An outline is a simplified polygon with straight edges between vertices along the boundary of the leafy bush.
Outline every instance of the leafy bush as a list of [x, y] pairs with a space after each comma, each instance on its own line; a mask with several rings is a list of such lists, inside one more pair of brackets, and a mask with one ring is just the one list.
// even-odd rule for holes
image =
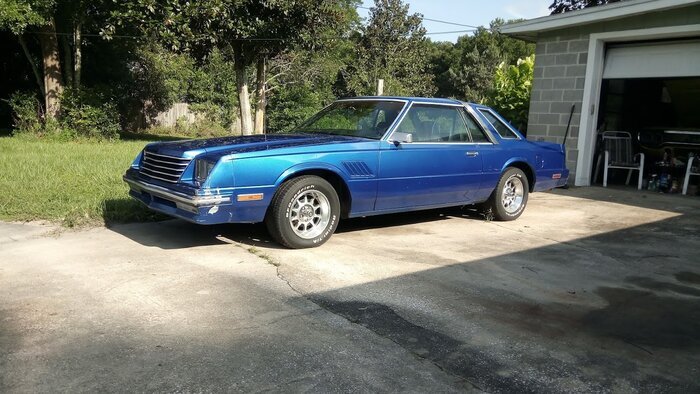
[[41, 104], [34, 94], [23, 92], [17, 92], [9, 98], [8, 103], [13, 112], [13, 121], [15, 129], [15, 133], [23, 133], [40, 134], [43, 130], [43, 112]]
[[503, 116], [511, 122], [511, 124], [521, 130], [524, 130], [527, 124], [532, 83], [534, 72], [534, 55], [518, 60], [516, 65], [509, 66], [504, 63], [501, 64], [495, 73], [492, 90], [487, 98], [486, 102], [495, 109]]
[[70, 90], [63, 95], [62, 102], [62, 112], [60, 120], [64, 132], [82, 137], [98, 139], [118, 139], [120, 130], [118, 112], [115, 104], [104, 100], [100, 95], [85, 91], [78, 92]]
[[98, 95], [83, 91], [79, 92], [68, 90], [62, 96], [62, 108], [61, 113], [57, 119], [44, 116], [42, 105], [33, 94], [19, 92], [10, 97], [9, 104], [13, 111], [15, 129], [13, 133], [31, 135], [58, 140], [73, 140], [80, 137], [94, 139], [118, 139], [120, 130], [116, 106], [110, 102], [106, 101]]

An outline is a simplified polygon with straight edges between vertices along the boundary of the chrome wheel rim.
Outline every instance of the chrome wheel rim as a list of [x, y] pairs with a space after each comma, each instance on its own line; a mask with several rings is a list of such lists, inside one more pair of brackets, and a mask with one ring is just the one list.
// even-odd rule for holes
[[321, 192], [314, 190], [308, 190], [297, 196], [292, 205], [289, 217], [289, 222], [292, 229], [296, 235], [304, 239], [312, 239], [321, 235], [328, 225], [331, 215], [330, 204], [328, 198]]
[[524, 199], [524, 186], [521, 179], [514, 175], [507, 179], [502, 191], [502, 205], [506, 212], [510, 214], [516, 213], [522, 206]]

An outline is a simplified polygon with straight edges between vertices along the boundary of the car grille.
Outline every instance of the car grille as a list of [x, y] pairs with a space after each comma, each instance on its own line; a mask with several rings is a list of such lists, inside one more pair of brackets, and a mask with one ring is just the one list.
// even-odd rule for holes
[[177, 183], [191, 160], [192, 159], [170, 156], [144, 151], [143, 159], [141, 167], [141, 175], [171, 183]]

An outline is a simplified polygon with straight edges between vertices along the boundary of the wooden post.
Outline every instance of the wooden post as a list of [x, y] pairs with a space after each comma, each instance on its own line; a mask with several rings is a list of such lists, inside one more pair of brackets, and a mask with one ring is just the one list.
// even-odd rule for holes
[[377, 82], [377, 96], [381, 96], [383, 95], [384, 85], [384, 80], [382, 79], [378, 79]]

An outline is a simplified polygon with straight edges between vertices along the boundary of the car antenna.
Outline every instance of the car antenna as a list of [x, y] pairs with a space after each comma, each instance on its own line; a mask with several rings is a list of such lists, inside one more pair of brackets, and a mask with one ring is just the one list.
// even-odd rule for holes
[[572, 104], [569, 118], [568, 119], [567, 125], [564, 137], [562, 144], [562, 149], [564, 149], [569, 132], [571, 122], [575, 109], [576, 104]]

